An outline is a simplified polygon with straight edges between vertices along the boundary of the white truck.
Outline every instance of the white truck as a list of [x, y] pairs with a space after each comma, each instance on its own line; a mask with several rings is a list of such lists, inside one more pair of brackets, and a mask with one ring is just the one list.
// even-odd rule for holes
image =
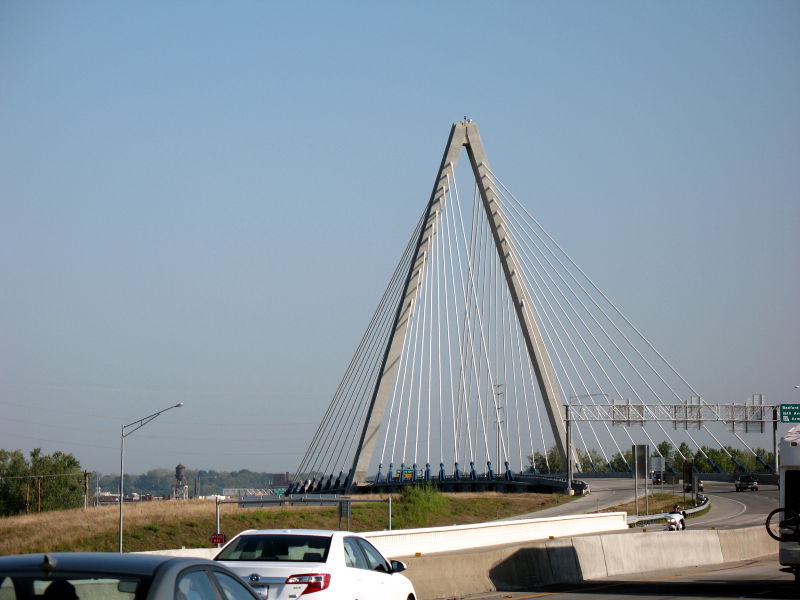
[[796, 584], [800, 586], [800, 424], [791, 428], [780, 442], [779, 450], [780, 462], [780, 484], [779, 507], [771, 512], [767, 518], [766, 525], [768, 534], [779, 542], [779, 563], [784, 567], [783, 571], [788, 571], [794, 574]]

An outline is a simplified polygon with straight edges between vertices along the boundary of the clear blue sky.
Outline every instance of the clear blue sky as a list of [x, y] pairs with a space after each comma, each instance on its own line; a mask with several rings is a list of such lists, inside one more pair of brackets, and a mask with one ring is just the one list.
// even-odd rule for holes
[[770, 402], [800, 402], [800, 317], [800, 3], [795, 1], [555, 2], [37, 2], [2, 0], [0, 12], [0, 448], [71, 452], [88, 469], [111, 474], [119, 469], [119, 427], [176, 402], [186, 403], [128, 438], [126, 473], [184, 464], [192, 468], [293, 471], [309, 441], [427, 199], [451, 123], [467, 115], [477, 122], [494, 170], [570, 254], [710, 402], [743, 401], [757, 391]]

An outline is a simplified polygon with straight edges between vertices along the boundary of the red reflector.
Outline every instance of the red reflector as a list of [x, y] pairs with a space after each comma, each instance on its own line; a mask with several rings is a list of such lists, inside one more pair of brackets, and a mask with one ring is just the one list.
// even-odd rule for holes
[[293, 575], [287, 578], [285, 584], [306, 584], [306, 588], [302, 591], [300, 595], [305, 595], [326, 589], [330, 585], [331, 575], [326, 573], [325, 574], [319, 573], [321, 574], [301, 574]]

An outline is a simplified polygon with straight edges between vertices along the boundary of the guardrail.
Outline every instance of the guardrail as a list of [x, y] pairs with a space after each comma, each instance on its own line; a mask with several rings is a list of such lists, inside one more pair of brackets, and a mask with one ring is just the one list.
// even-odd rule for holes
[[[634, 527], [648, 525], [658, 523], [664, 520], [668, 513], [665, 512], [648, 515], [628, 515], [627, 520], [629, 526]], [[697, 513], [704, 510], [708, 507], [709, 503], [708, 497], [702, 494], [698, 493], [697, 498], [702, 501], [700, 505], [687, 509], [683, 509], [688, 515]]]

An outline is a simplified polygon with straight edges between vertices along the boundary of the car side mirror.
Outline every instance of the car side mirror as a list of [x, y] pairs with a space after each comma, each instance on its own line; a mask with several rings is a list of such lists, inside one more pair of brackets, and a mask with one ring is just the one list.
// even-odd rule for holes
[[398, 573], [403, 571], [407, 568], [406, 564], [400, 561], [396, 560], [391, 560], [391, 564], [392, 572], [396, 572]]

